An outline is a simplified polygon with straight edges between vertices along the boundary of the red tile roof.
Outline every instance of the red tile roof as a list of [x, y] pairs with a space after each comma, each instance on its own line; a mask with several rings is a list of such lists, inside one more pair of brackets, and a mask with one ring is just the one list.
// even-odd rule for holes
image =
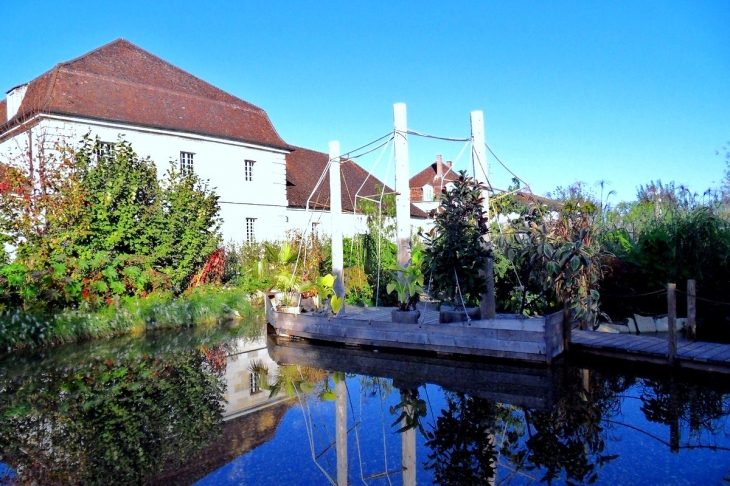
[[[284, 149], [289, 148], [276, 131], [264, 110], [225, 92], [123, 39], [119, 39], [78, 58], [58, 65], [29, 83], [27, 91], [16, 116], [7, 123], [5, 115], [0, 120], [0, 135], [16, 124], [39, 112], [78, 116], [219, 137]], [[4, 114], [6, 109], [4, 104], [0, 111]]]
[[[286, 155], [287, 193], [289, 207], [305, 208], [308, 199], [326, 166], [330, 156], [324, 153], [294, 146], [294, 151]], [[364, 180], [365, 183], [358, 196], [374, 196], [379, 194], [377, 186], [383, 187], [383, 183], [373, 176], [368, 177], [368, 172], [351, 160], [345, 160], [341, 163], [342, 209], [346, 212], [353, 212], [355, 196]], [[329, 174], [327, 174], [310, 201], [310, 209], [329, 209]], [[427, 214], [411, 204], [411, 217], [426, 218]], [[384, 191], [393, 193], [392, 189], [386, 186]]]
[[[409, 180], [409, 188], [422, 188], [424, 185], [429, 184], [435, 188], [437, 193], [442, 183], [440, 179], [437, 176], [437, 163], [435, 162], [428, 166]], [[459, 176], [445, 164], [443, 164], [444, 176], [444, 183], [457, 180]]]

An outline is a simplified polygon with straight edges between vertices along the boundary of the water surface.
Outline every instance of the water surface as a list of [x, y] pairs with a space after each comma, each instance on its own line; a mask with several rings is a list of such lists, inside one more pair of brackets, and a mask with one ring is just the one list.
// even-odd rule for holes
[[639, 364], [627, 370], [614, 363], [572, 363], [549, 368], [409, 355], [266, 340], [260, 320], [228, 328], [211, 328], [94, 342], [32, 353], [18, 353], [0, 357], [0, 449], [3, 463], [0, 473], [5, 483], [70, 484], [335, 484], [345, 477], [350, 484], [717, 484], [730, 470], [730, 383], [721, 375], [676, 374]]

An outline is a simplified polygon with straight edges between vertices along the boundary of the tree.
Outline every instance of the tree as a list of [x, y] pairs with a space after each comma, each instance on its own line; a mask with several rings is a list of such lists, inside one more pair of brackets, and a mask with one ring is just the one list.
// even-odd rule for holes
[[78, 151], [62, 145], [54, 151], [8, 163], [0, 189], [0, 236], [17, 248], [15, 261], [0, 268], [1, 305], [18, 305], [50, 309], [74, 305], [84, 301], [94, 305], [112, 302], [124, 295], [142, 295], [161, 287], [170, 287], [177, 292], [183, 291], [207, 256], [216, 249], [220, 241], [218, 197], [195, 174], [181, 174], [173, 169], [167, 172], [161, 186], [153, 161], [137, 156], [129, 143], [122, 140], [112, 145], [85, 136]]

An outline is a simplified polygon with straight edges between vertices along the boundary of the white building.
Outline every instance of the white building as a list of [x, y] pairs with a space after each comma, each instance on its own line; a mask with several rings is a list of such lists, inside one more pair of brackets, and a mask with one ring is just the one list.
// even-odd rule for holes
[[[88, 133], [110, 143], [123, 139], [130, 142], [137, 154], [155, 161], [160, 178], [170, 163], [192, 169], [215, 189], [220, 198], [224, 239], [237, 241], [283, 238], [287, 230], [303, 227], [319, 220], [319, 231], [328, 232], [329, 217], [304, 214], [306, 201], [328, 160], [327, 154], [290, 146], [280, 137], [264, 110], [225, 92], [180, 69], [123, 39], [119, 39], [73, 60], [57, 64], [54, 68], [29, 82], [11, 89], [0, 103], [0, 163], [11, 162], [19, 157], [34, 158], [60, 141], [72, 146]], [[353, 195], [345, 194], [344, 187], [360, 186], [367, 174], [352, 161], [346, 161], [343, 166], [343, 210], [352, 214], [342, 233], [348, 236], [364, 229], [363, 217], [353, 214]], [[319, 212], [329, 210], [329, 185], [317, 192]], [[412, 206], [416, 226], [426, 215]], [[380, 181], [370, 177], [372, 187]]]

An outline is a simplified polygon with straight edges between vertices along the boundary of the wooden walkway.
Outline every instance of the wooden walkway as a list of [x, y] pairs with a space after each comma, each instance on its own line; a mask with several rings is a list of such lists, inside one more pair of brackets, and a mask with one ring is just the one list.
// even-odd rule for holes
[[[617, 334], [588, 331], [574, 330], [572, 332], [572, 341], [570, 345], [570, 350], [592, 355], [596, 355], [661, 364], [667, 364], [668, 348], [668, 342], [666, 338], [628, 334]], [[677, 346], [676, 364], [680, 367], [730, 373], [730, 344], [678, 341]]]

